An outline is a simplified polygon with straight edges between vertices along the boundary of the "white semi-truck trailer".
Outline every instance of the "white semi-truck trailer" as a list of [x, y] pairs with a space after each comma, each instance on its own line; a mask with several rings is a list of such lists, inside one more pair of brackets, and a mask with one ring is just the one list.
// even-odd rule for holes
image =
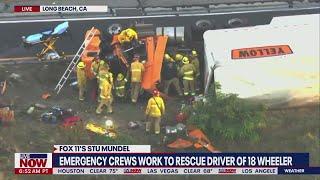
[[319, 37], [319, 30], [320, 14], [315, 14], [311, 15], [305, 15], [281, 17], [277, 17], [272, 20], [270, 24], [250, 27], [218, 30], [209, 30], [204, 33], [204, 80], [205, 94], [214, 81], [221, 83], [221, 92], [238, 94], [240, 98], [256, 99], [264, 102], [270, 106], [299, 106], [311, 103], [319, 103], [319, 58], [320, 54]]

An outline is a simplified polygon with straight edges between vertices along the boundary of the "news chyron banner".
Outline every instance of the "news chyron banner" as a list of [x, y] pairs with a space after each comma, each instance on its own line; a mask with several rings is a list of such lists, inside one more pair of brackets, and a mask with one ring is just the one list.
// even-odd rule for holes
[[150, 145], [54, 145], [54, 149], [52, 153], [15, 153], [15, 174], [38, 174], [71, 175], [87, 174], [96, 175], [159, 175], [163, 174], [180, 175], [217, 175], [221, 174], [226, 175], [236, 174], [243, 175], [265, 175], [288, 174], [320, 174], [320, 167], [309, 167], [309, 153], [151, 153], [151, 149]]
[[108, 12], [108, 6], [96, 6], [84, 5], [80, 6], [72, 5], [67, 6], [65, 5], [34, 5], [32, 6], [14, 6], [14, 12], [17, 13], [22, 13], [20, 12], [27, 13], [78, 13], [97, 12]]

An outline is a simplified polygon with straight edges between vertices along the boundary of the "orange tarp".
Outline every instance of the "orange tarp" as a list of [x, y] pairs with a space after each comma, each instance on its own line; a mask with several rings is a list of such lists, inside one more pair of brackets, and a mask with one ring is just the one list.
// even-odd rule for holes
[[161, 71], [164, 54], [168, 37], [166, 36], [158, 36], [156, 40], [157, 42], [156, 47], [155, 45], [155, 41], [154, 37], [147, 37], [146, 40], [147, 61], [145, 65], [145, 71], [143, 75], [142, 84], [141, 84], [143, 88], [147, 90], [151, 90], [155, 88], [155, 83], [160, 80], [161, 75]]

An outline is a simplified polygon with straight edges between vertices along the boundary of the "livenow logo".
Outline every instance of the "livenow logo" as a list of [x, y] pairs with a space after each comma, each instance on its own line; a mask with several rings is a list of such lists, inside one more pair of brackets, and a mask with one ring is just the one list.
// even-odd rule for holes
[[50, 153], [15, 153], [15, 168], [52, 168], [52, 154]]
[[46, 167], [47, 163], [47, 154], [20, 154], [20, 165], [18, 165], [22, 168], [26, 167], [27, 168], [32, 168], [36, 167], [38, 168], [42, 168]]

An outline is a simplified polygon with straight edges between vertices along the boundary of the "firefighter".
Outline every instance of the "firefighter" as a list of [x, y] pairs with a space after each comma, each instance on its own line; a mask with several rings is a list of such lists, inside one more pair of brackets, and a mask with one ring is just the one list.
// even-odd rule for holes
[[182, 59], [185, 57], [183, 55], [178, 53], [178, 54], [175, 55], [175, 59], [176, 63], [178, 65], [178, 69], [179, 67], [180, 69], [183, 64], [182, 63]]
[[118, 37], [118, 39], [121, 44], [126, 43], [131, 43], [133, 41], [138, 41], [138, 36], [136, 31], [131, 28], [127, 28], [129, 29], [126, 29], [122, 31], [121, 32]]
[[189, 59], [188, 57], [184, 57], [182, 60], [183, 65], [180, 70], [179, 73], [183, 80], [184, 94], [186, 96], [190, 94], [190, 95], [194, 96], [195, 94], [195, 83], [194, 81], [196, 73], [196, 69], [193, 64], [189, 63]]
[[150, 132], [152, 122], [153, 124], [154, 122], [154, 130], [155, 134], [160, 134], [160, 125], [161, 119], [165, 113], [165, 105], [163, 100], [160, 96], [160, 92], [159, 91], [155, 89], [153, 92], [153, 96], [148, 100], [148, 103], [146, 109], [145, 114], [147, 118], [146, 128], [146, 132]]
[[100, 67], [100, 63], [102, 62], [99, 58], [99, 56], [96, 56], [93, 60], [91, 64], [91, 71], [94, 76], [93, 77], [91, 81], [90, 79], [90, 89], [89, 93], [90, 92], [92, 96], [91, 96], [94, 101], [96, 100], [99, 94], [98, 82], [97, 77]]
[[144, 65], [140, 62], [139, 61], [140, 57], [139, 55], [135, 55], [133, 59], [133, 61], [135, 62], [131, 63], [130, 72], [129, 71], [131, 78], [131, 101], [134, 103], [136, 103], [141, 89], [141, 84], [142, 78], [144, 71]]
[[109, 76], [107, 74], [104, 76], [100, 77], [100, 86], [99, 84], [100, 92], [100, 102], [96, 110], [97, 115], [98, 114], [101, 114], [103, 106], [106, 105], [107, 107], [107, 111], [108, 113], [112, 113], [112, 104], [113, 100], [112, 93], [112, 86], [109, 80]]
[[86, 89], [87, 81], [86, 75], [85, 72], [85, 68], [86, 66], [84, 62], [80, 61], [77, 66], [77, 79], [79, 91], [79, 100], [82, 101], [84, 100], [84, 94]]
[[192, 50], [191, 55], [191, 62], [194, 66], [196, 70], [197, 74], [196, 72], [195, 79], [195, 85], [196, 91], [199, 91], [200, 89], [200, 67], [199, 62], [198, 55], [196, 50]]
[[122, 73], [119, 73], [117, 76], [117, 78], [115, 82], [115, 93], [118, 98], [122, 100], [123, 100], [126, 94], [125, 91], [125, 87], [127, 80]]
[[162, 73], [162, 78], [164, 81], [164, 93], [167, 94], [168, 94], [169, 89], [172, 84], [174, 86], [176, 90], [180, 97], [181, 95], [182, 97], [182, 92], [179, 83], [178, 74], [178, 70], [176, 65], [174, 62], [173, 58], [171, 58], [169, 54], [165, 54], [165, 59], [163, 69], [161, 73]]
[[103, 61], [100, 61], [100, 65], [98, 71], [97, 77], [99, 85], [100, 85], [102, 79], [106, 77], [107, 77], [107, 79], [112, 86], [113, 86], [113, 76], [111, 72], [109, 72], [109, 68], [110, 69], [108, 64]]
[[94, 76], [97, 76], [98, 72], [100, 68], [100, 63], [103, 62], [99, 60], [98, 56], [96, 56], [93, 60], [91, 64], [91, 70]]

